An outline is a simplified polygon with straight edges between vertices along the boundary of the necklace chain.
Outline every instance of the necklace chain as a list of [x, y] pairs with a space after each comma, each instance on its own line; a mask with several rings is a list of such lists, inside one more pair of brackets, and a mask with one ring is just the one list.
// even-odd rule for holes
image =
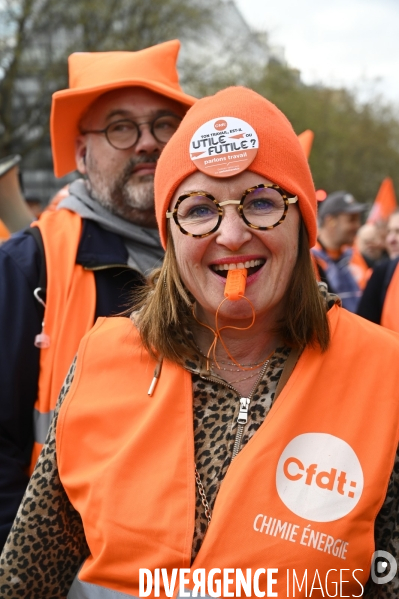
[[[252, 371], [250, 375], [243, 378], [236, 379], [231, 381], [228, 381], [230, 385], [238, 382], [242, 382], [246, 380], [248, 380], [260, 374], [258, 373], [260, 372]], [[271, 360], [267, 360], [262, 366], [263, 372], [264, 372], [268, 365], [270, 361]], [[222, 370], [228, 370], [231, 372], [235, 372], [234, 370], [224, 369]], [[242, 372], [243, 371], [237, 370], [236, 372]], [[215, 372], [212, 369], [211, 367], [211, 372]]]
[[206, 517], [208, 522], [208, 527], [210, 523], [212, 518], [212, 513], [211, 509], [207, 500], [206, 494], [198, 471], [196, 465], [195, 466], [195, 476], [196, 482], [201, 499], [202, 504], [204, 508], [205, 514]]
[[[261, 368], [266, 360], [260, 363], [258, 362], [252, 362], [249, 364], [239, 364], [240, 368]], [[200, 356], [203, 358], [209, 359], [209, 357], [204, 354], [198, 344], [192, 338]], [[236, 364], [230, 360], [218, 360], [218, 364], [226, 364], [229, 366], [235, 366]], [[240, 372], [239, 367], [238, 369], [229, 371], [232, 372]], [[219, 370], [230, 370], [227, 368], [219, 368]], [[215, 364], [215, 360], [211, 360], [214, 364]]]
[[[243, 368], [247, 369], [256, 370], [261, 368], [267, 361], [268, 364], [270, 356], [264, 361], [261, 363], [257, 362], [245, 364], [238, 364], [239, 368], [232, 369], [223, 367], [216, 367], [217, 370], [221, 370], [231, 372], [242, 372]], [[235, 362], [218, 359], [218, 363], [227, 365], [232, 366], [236, 366]], [[196, 342], [194, 341], [196, 347], [201, 357], [206, 358], [204, 359], [209, 359], [207, 355], [206, 357], [201, 350]], [[215, 370], [215, 367], [210, 366], [210, 370], [213, 371]], [[256, 373], [252, 375], [245, 378], [252, 378]], [[214, 360], [210, 360], [214, 364], [216, 364]], [[247, 380], [245, 379], [239, 379], [242, 380]]]
[[[259, 368], [263, 365], [258, 362], [253, 362], [255, 363], [241, 364], [239, 365], [242, 367], [259, 367]], [[231, 366], [235, 366], [235, 363], [231, 361], [226, 361], [218, 359], [218, 363], [227, 365]], [[214, 363], [216, 362], [214, 360], [210, 360]]]
[[[211, 370], [221, 370], [231, 372], [242, 372], [242, 368], [236, 368], [232, 369], [228, 368], [215, 366], [211, 366]], [[243, 365], [241, 366], [248, 367], [253, 366], [252, 370], [256, 370], [261, 368], [264, 364], [249, 364], [247, 365]], [[234, 366], [234, 363], [229, 363], [233, 366]], [[213, 365], [214, 364], [216, 362], [212, 361]]]

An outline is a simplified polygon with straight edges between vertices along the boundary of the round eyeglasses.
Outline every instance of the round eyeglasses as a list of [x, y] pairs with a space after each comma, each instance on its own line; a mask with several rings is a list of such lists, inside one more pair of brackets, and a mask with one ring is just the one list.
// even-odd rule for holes
[[241, 217], [250, 228], [261, 230], [272, 229], [281, 224], [286, 217], [289, 205], [298, 201], [297, 196], [290, 195], [277, 185], [271, 185], [259, 184], [244, 191], [240, 200], [230, 200], [219, 202], [209, 193], [202, 191], [194, 191], [183, 195], [179, 197], [173, 210], [166, 212], [166, 218], [172, 218], [182, 233], [194, 237], [202, 238], [214, 233], [220, 226], [223, 216], [223, 207], [229, 204], [235, 204]]
[[167, 143], [172, 136], [176, 131], [180, 124], [182, 119], [175, 115], [161, 115], [150, 121], [139, 123], [129, 119], [119, 120], [111, 123], [105, 128], [101, 130], [89, 130], [81, 131], [81, 135], [92, 134], [104, 134], [109, 144], [116, 149], [124, 150], [133, 147], [138, 141], [142, 133], [141, 128], [142, 125], [149, 125], [151, 133], [156, 140], [163, 144]]

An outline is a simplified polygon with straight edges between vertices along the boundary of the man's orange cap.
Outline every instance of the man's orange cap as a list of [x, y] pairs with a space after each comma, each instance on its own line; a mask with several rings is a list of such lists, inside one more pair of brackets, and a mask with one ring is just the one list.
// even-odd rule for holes
[[310, 248], [316, 243], [316, 218], [317, 204], [313, 182], [307, 159], [296, 134], [287, 118], [276, 106], [252, 90], [242, 87], [231, 87], [219, 92], [215, 95], [198, 100], [185, 116], [177, 131], [166, 145], [157, 164], [155, 176], [155, 201], [156, 215], [162, 243], [165, 249], [167, 240], [166, 229], [166, 214], [175, 191], [182, 181], [197, 170], [195, 163], [191, 160], [189, 151], [191, 138], [200, 126], [213, 119], [220, 117], [233, 117], [241, 119], [250, 124], [257, 134], [259, 142], [259, 147], [255, 158], [247, 170], [257, 173], [291, 193], [298, 196], [298, 205], [308, 232]]
[[133, 86], [143, 87], [177, 101], [188, 107], [192, 106], [197, 99], [184, 93], [180, 86], [176, 65], [180, 44], [179, 40], [172, 40], [137, 52], [117, 51], [113, 52], [75, 53], [68, 58], [69, 76], [69, 88], [54, 93], [53, 97], [50, 124], [52, 149], [55, 175], [61, 177], [76, 169], [75, 154], [75, 141], [79, 133], [79, 122], [91, 104], [104, 93], [118, 88]]

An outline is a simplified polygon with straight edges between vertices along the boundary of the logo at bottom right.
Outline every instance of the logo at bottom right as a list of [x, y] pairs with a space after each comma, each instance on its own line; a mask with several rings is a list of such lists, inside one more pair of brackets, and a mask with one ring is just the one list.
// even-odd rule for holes
[[384, 584], [392, 581], [395, 576], [397, 572], [397, 564], [395, 558], [388, 552], [381, 550], [377, 550], [379, 551], [374, 552], [372, 557], [371, 572], [371, 577], [374, 583], [379, 584]]

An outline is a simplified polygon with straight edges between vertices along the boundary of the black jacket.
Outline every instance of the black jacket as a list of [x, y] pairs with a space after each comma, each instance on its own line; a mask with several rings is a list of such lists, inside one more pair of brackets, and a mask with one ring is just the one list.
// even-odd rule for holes
[[[0, 247], [0, 551], [6, 539], [29, 479], [27, 469], [30, 462], [33, 443], [33, 408], [37, 394], [40, 350], [34, 346], [34, 338], [40, 332], [44, 309], [34, 297], [33, 292], [43, 277], [43, 251], [30, 233], [25, 231], [15, 235]], [[124, 311], [132, 304], [132, 290], [143, 282], [142, 275], [127, 266], [128, 254], [121, 237], [103, 229], [95, 222], [84, 219], [81, 239], [77, 254], [76, 262], [94, 271], [96, 287], [96, 308], [95, 317], [115, 315]]]
[[399, 258], [390, 260], [388, 259], [380, 262], [374, 267], [373, 272], [365, 288], [357, 310], [357, 314], [375, 323], [380, 324], [384, 302], [388, 287], [396, 267], [399, 262]]

